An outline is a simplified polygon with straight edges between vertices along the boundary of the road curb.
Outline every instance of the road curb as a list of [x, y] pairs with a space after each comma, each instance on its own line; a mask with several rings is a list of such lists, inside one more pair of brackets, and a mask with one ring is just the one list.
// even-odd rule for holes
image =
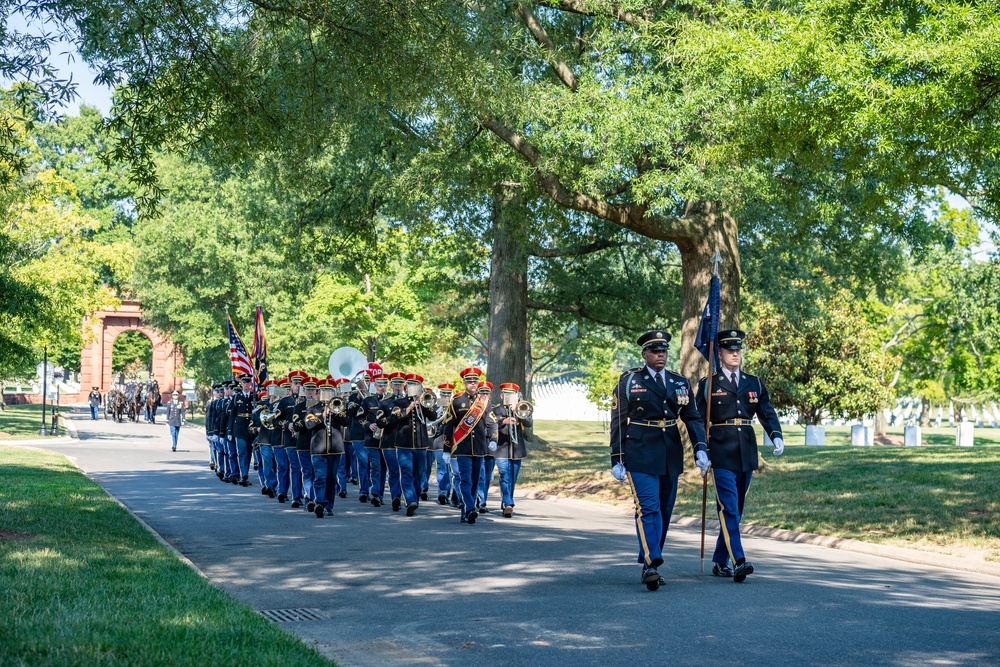
[[78, 440], [79, 436], [76, 424], [71, 418], [60, 415], [60, 419], [63, 424], [67, 434], [71, 439]]
[[[903, 547], [864, 542], [859, 540], [821, 535], [752, 524], [744, 524], [740, 527], [742, 535], [817, 546], [848, 551], [913, 563], [981, 574], [1000, 578], [1000, 563], [976, 561], [956, 556]], [[528, 492], [526, 498], [563, 502], [594, 503], [590, 501], [553, 495]], [[699, 518], [674, 515], [671, 521], [671, 525], [700, 528], [701, 522]], [[707, 520], [706, 525], [706, 533], [715, 535], [719, 528], [719, 521]], [[605, 506], [615, 507], [606, 503], [595, 503]], [[627, 508], [627, 513], [631, 514], [631, 508]]]
[[0, 445], [13, 446], [27, 446], [31, 447], [39, 445], [47, 445], [71, 443], [73, 439], [67, 435], [62, 437], [54, 437], [42, 439], [38, 438], [27, 440], [10, 439], [0, 440]]

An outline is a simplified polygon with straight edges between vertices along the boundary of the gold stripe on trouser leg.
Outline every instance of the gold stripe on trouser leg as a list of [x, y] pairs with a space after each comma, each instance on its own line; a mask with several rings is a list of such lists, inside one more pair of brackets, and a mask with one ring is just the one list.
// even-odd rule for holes
[[732, 562], [735, 564], [735, 558], [731, 546], [730, 539], [724, 515], [724, 506], [718, 494], [718, 485], [715, 476], [715, 468], [712, 469], [713, 479], [713, 485], [715, 489], [715, 493], [719, 507], [718, 515], [720, 519], [721, 528], [729, 556]]
[[631, 473], [626, 472], [633, 495], [636, 514], [636, 522], [637, 530], [639, 534], [644, 553], [644, 557], [647, 565], [651, 565], [650, 553], [644, 531], [642, 521], [642, 511], [636, 490], [632, 481]]

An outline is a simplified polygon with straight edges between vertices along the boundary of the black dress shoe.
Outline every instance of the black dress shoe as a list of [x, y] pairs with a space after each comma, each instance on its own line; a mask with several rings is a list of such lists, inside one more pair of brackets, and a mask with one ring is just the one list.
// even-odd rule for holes
[[424, 501], [426, 501], [428, 500], [428, 496], [427, 492], [422, 492], [420, 495], [420, 499]]
[[488, 513], [489, 511], [488, 507], [484, 504], [479, 507], [478, 511], [481, 513]]
[[437, 499], [439, 504], [442, 505], [447, 505], [448, 501], [447, 500], [447, 496], [444, 494], [439, 494]]
[[733, 579], [735, 583], [742, 583], [746, 579], [748, 575], [754, 572], [754, 566], [748, 561], [745, 562], [735, 567], [733, 571]]
[[467, 518], [464, 513], [460, 518], [460, 524], [467, 524], [469, 523]]
[[406, 512], [406, 516], [410, 517], [414, 516], [415, 513], [418, 507], [418, 503], [414, 502], [407, 505]]
[[733, 570], [726, 564], [713, 563], [712, 575], [718, 577], [733, 578]]
[[401, 502], [399, 498], [394, 498], [391, 502], [393, 512], [394, 511], [399, 511], [401, 506]]
[[293, 508], [298, 508], [302, 506], [302, 504], [301, 500], [295, 499], [291, 504], [292, 509]]
[[655, 567], [643, 568], [643, 571], [641, 581], [645, 584], [648, 590], [653, 591], [657, 590], [661, 584], [662, 579]]
[[252, 485], [249, 481], [244, 479], [239, 482], [240, 486], [245, 487], [249, 487]]
[[374, 507], [378, 507], [382, 505], [381, 498], [380, 500], [377, 496], [373, 496], [371, 499], [371, 503]]
[[210, 470], [214, 471], [216, 467], [214, 462], [210, 462]]
[[322, 505], [319, 505], [315, 506], [315, 515], [319, 518], [323, 518], [325, 511], [324, 507]]
[[340, 491], [338, 495], [339, 495], [340, 498], [346, 498], [347, 496], [347, 492], [345, 491]]
[[466, 519], [469, 524], [475, 524], [476, 520], [478, 517], [478, 512], [475, 510], [468, 512]]
[[267, 495], [269, 490], [267, 487], [262, 487], [261, 490], [261, 494], [263, 495]]
[[359, 501], [362, 503], [367, 503], [369, 499], [367, 495], [362, 493], [359, 497]]
[[307, 505], [307, 511], [309, 512], [313, 512], [316, 508], [317, 506], [315, 502], [311, 501], [309, 501]]
[[279, 503], [285, 503], [287, 499], [286, 495], [282, 493], [277, 494], [277, 499]]
[[273, 490], [269, 488], [266, 490], [269, 498], [275, 498], [276, 494], [274, 490]]

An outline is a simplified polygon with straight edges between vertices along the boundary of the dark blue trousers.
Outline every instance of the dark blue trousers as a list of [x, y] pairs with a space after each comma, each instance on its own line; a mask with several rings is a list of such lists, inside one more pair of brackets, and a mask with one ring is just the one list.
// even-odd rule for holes
[[745, 498], [752, 480], [752, 471], [736, 472], [712, 467], [712, 469], [717, 498], [717, 509], [720, 521], [720, 530], [712, 560], [716, 563], [726, 564], [728, 557], [734, 564], [739, 559], [745, 558], [740, 536], [739, 527], [744, 508]]
[[663, 562], [662, 551], [676, 497], [678, 478], [667, 475], [658, 475], [629, 471], [628, 476], [633, 493], [635, 508], [635, 519], [639, 548], [638, 562], [646, 567], [659, 567]]

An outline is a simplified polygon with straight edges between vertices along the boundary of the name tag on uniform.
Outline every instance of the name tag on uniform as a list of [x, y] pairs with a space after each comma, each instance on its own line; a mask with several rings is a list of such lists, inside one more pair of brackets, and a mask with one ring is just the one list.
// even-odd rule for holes
[[712, 395], [715, 396], [723, 396], [727, 395], [727, 392], [723, 389], [718, 389], [714, 390]]

